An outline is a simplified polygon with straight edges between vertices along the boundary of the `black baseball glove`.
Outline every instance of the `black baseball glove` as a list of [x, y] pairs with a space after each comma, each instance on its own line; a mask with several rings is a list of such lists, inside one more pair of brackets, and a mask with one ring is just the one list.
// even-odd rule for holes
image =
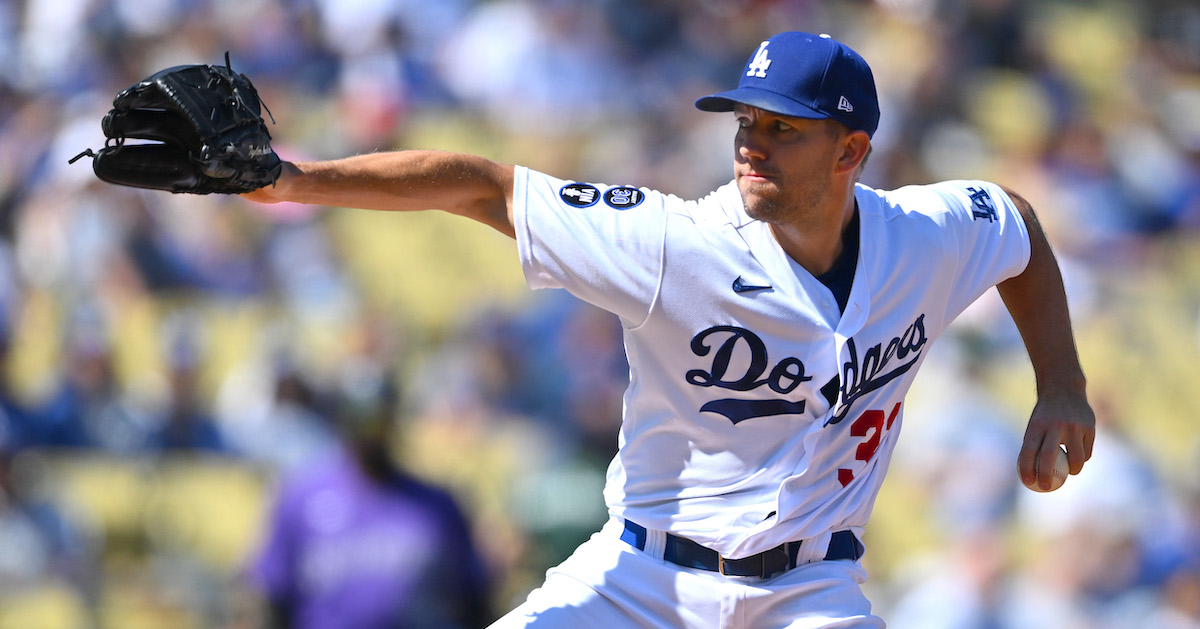
[[224, 66], [196, 65], [169, 67], [117, 93], [111, 110], [104, 116], [101, 126], [107, 140], [104, 148], [94, 152], [89, 148], [72, 159], [71, 163], [85, 156], [92, 157], [95, 174], [104, 181], [120, 185], [195, 194], [238, 194], [274, 184], [281, 171], [281, 161], [270, 146], [270, 135], [260, 112], [265, 108], [248, 76], [232, 71], [227, 52]]

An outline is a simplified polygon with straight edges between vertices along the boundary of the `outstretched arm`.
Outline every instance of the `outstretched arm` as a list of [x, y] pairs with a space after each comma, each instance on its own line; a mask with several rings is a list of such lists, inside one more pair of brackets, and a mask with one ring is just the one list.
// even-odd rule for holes
[[281, 176], [275, 184], [241, 195], [249, 200], [262, 203], [292, 202], [388, 211], [412, 211], [438, 209], [486, 224], [511, 237], [515, 236], [512, 219], [513, 167], [472, 155], [439, 151], [417, 151], [413, 150], [367, 154], [337, 160], [299, 163], [284, 162]]
[[1031, 239], [1031, 256], [1027, 267], [1022, 273], [999, 284], [997, 288], [1021, 335], [1032, 363], [1037, 387], [1037, 402], [1032, 412], [1018, 459], [1019, 473], [1024, 483], [1031, 484], [1036, 480], [1043, 489], [1049, 488], [1059, 444], [1066, 445], [1071, 474], [1077, 474], [1091, 456], [1095, 434], [1094, 414], [1086, 398], [1086, 383], [1075, 345], [1061, 273], [1045, 234], [1030, 204], [1023, 197], [1005, 188], [1024, 218]]

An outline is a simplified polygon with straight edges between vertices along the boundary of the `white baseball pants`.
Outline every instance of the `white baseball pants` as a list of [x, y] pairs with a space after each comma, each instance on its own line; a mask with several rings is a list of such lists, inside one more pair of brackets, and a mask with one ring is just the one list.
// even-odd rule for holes
[[[530, 594], [526, 601], [490, 627], [499, 629], [881, 629], [885, 626], [881, 618], [871, 615], [871, 605], [859, 587], [866, 579], [866, 571], [855, 561], [813, 561], [768, 579], [749, 577], [729, 577], [713, 572], [681, 567], [634, 548], [620, 539], [622, 524], [614, 518], [580, 547], [565, 562], [548, 571], [545, 583]], [[810, 554], [824, 556], [823, 547]]]

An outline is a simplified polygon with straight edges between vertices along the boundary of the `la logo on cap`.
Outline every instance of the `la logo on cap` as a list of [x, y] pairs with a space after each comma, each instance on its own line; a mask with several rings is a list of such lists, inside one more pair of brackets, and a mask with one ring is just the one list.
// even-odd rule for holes
[[746, 76], [751, 76], [759, 78], [765, 78], [767, 70], [772, 63], [767, 54], [767, 48], [769, 41], [763, 41], [760, 45], [753, 58], [747, 68]]
[[874, 78], [868, 64], [857, 52], [826, 34], [819, 35], [800, 31], [786, 31], [775, 35], [760, 43], [751, 53], [746, 64], [742, 66], [737, 88], [704, 96], [696, 101], [696, 107], [703, 111], [730, 112], [739, 104], [782, 115], [811, 119], [831, 118], [854, 130], [863, 130], [869, 137], [875, 133], [879, 120], [879, 107]]

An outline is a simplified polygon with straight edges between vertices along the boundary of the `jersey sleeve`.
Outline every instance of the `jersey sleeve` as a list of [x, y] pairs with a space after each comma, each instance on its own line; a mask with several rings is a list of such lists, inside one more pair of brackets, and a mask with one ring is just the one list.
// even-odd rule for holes
[[957, 266], [947, 305], [947, 315], [956, 316], [991, 287], [1022, 272], [1028, 263], [1031, 251], [1028, 231], [1022, 216], [1009, 196], [998, 186], [990, 182], [961, 180], [944, 182], [925, 187], [946, 209], [935, 216], [942, 225], [953, 249], [957, 252]]
[[513, 215], [519, 254], [526, 280], [531, 288], [562, 288], [585, 301], [616, 314], [628, 325], [635, 326], [646, 318], [661, 278], [668, 196], [650, 189], [566, 181], [519, 166], [515, 174]]

